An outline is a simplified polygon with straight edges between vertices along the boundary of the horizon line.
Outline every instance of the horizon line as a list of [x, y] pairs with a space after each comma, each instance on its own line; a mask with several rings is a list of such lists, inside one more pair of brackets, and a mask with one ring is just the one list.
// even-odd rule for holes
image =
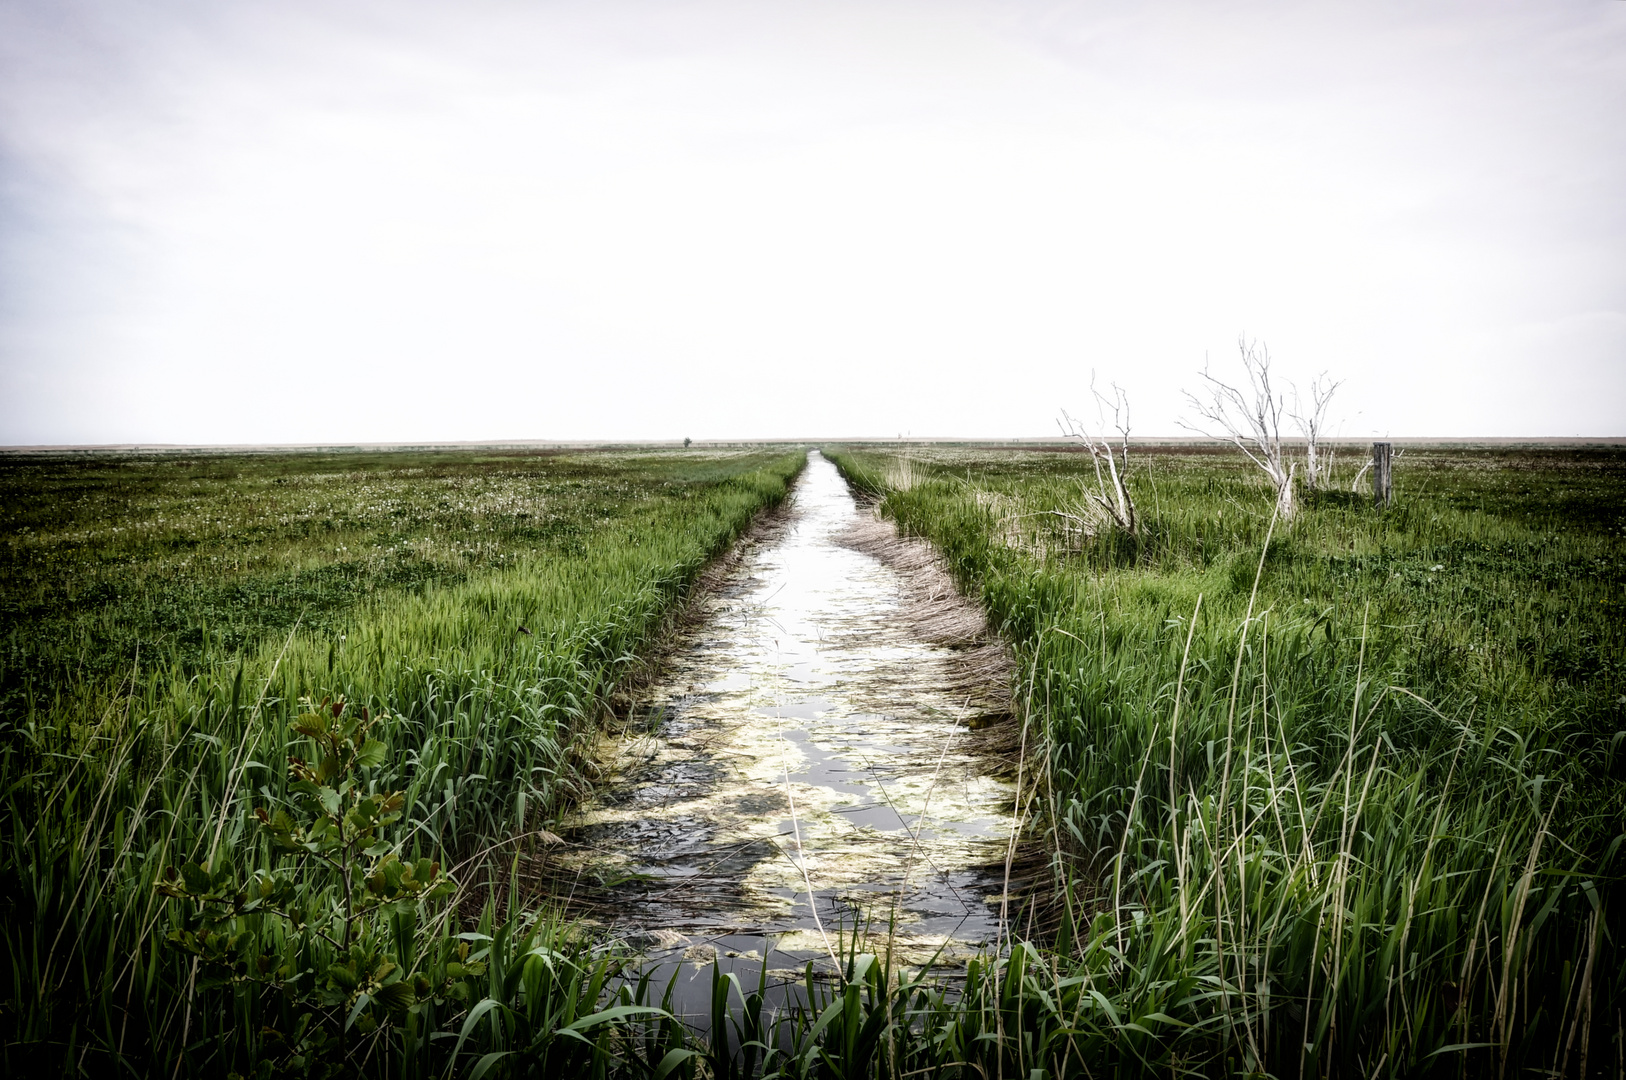
[[[684, 439], [500, 439], [492, 440], [451, 440], [271, 443], [177, 443], [155, 442], [25, 444], [0, 444], [0, 455], [86, 454], [211, 452], [216, 453], [265, 453], [311, 451], [419, 451], [473, 449], [540, 449], [685, 448]], [[722, 438], [692, 440], [687, 448], [821, 444], [906, 445], [1066, 446], [1079, 444], [1077, 439], [1052, 436], [974, 437], [940, 436], [904, 437], [886, 436]], [[1317, 440], [1323, 445], [1345, 447], [1381, 442], [1411, 446], [1626, 446], [1626, 436], [1396, 436], [1364, 438], [1339, 437]], [[1226, 438], [1196, 435], [1170, 436], [1129, 436], [1130, 445], [1233, 446]], [[1283, 443], [1300, 447], [1307, 441], [1301, 436], [1283, 437]]]

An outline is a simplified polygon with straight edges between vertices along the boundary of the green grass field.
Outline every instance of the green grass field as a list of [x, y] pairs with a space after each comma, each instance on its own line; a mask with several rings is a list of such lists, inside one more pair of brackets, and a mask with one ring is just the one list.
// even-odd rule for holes
[[[2, 461], [4, 669], [0, 674], [0, 770], [5, 798], [0, 910], [6, 972], [0, 1057], [7, 1072], [220, 1076], [229, 1071], [345, 1072], [369, 1057], [392, 1075], [439, 1072], [451, 1049], [427, 1038], [482, 998], [504, 957], [477, 939], [473, 957], [448, 904], [481, 907], [473, 879], [504, 860], [480, 851], [544, 824], [583, 784], [578, 766], [609, 690], [628, 672], [696, 573], [785, 491], [802, 455], [777, 452], [550, 455], [414, 453], [9, 458]], [[563, 1001], [592, 1013], [607, 969], [559, 955]], [[488, 911], [483, 929], [520, 958], [558, 932], [494, 924]], [[255, 824], [255, 810], [291, 814], [300, 830], [282, 837]], [[415, 878], [370, 881], [385, 862], [422, 860]], [[290, 753], [321, 764], [305, 791], [287, 772]], [[312, 713], [332, 714], [339, 735], [312, 726]], [[433, 896], [456, 864], [455, 897]], [[546, 1010], [538, 982], [530, 1008]]]
[[1118, 1074], [1423, 1075], [1616, 1075], [1626, 1050], [1620, 877], [1626, 820], [1626, 452], [1412, 450], [1399, 460], [1398, 505], [1382, 513], [1346, 489], [1311, 494], [1292, 523], [1272, 522], [1272, 496], [1240, 455], [1168, 450], [1140, 453], [1130, 483], [1146, 523], [1141, 536], [1071, 534], [1055, 510], [1077, 513], [1092, 471], [1087, 454], [947, 448], [918, 450], [906, 469], [889, 453], [858, 448], [838, 457], [851, 479], [881, 495], [883, 512], [940, 547], [967, 588], [981, 597], [1022, 658], [1032, 747], [1031, 824], [1062, 886], [1050, 917], [1060, 925], [1033, 989], [1030, 1043], [1010, 1068]]
[[760, 990], [719, 978], [710, 1035], [701, 1041], [661, 1010], [662, 987], [622, 983], [624, 955], [504, 892], [508, 856], [586, 786], [582, 764], [608, 692], [635, 666], [698, 571], [787, 489], [799, 452], [419, 453], [14, 457], [1, 460], [4, 665], [0, 672], [0, 929], [5, 944], [0, 1063], [9, 1074], [767, 1077], [1618, 1076], [1626, 1060], [1621, 848], [1626, 832], [1626, 451], [1411, 449], [1397, 463], [1398, 504], [1381, 513], [1346, 489], [1307, 493], [1293, 522], [1272, 521], [1272, 496], [1240, 458], [1190, 447], [1138, 450], [1129, 482], [1144, 523], [1139, 537], [1076, 529], [1087, 455], [968, 446], [852, 448], [828, 452], [901, 528], [932, 540], [1017, 654], [1027, 853], [1053, 883], [1020, 898], [1012, 939], [947, 986], [854, 954], [839, 984], [807, 979], [808, 1012], [765, 1016]]

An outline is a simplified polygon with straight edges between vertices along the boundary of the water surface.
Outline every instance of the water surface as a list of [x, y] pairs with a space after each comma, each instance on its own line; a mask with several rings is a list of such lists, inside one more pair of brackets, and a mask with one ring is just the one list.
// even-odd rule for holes
[[857, 926], [867, 928], [866, 951], [887, 951], [902, 965], [955, 964], [996, 936], [998, 879], [988, 868], [1002, 860], [1010, 828], [1011, 785], [984, 776], [962, 725], [967, 703], [952, 696], [954, 651], [921, 639], [903, 613], [905, 580], [881, 561], [842, 543], [863, 511], [832, 464], [814, 451], [793, 492], [788, 523], [767, 541], [749, 548], [636, 711], [634, 729], [604, 748], [619, 779], [565, 824], [572, 847], [563, 864], [596, 920], [645, 948], [661, 980], [676, 971], [684, 982], [717, 961], [753, 984], [765, 955], [770, 969], [798, 969], [809, 959], [828, 967], [828, 951]]

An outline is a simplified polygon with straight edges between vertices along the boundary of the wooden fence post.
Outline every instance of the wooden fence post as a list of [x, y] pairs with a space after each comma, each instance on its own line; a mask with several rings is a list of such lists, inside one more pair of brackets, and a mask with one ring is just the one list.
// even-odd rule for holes
[[1373, 463], [1372, 480], [1375, 507], [1387, 508], [1392, 503], [1392, 444], [1388, 442], [1375, 442], [1372, 449], [1372, 457]]

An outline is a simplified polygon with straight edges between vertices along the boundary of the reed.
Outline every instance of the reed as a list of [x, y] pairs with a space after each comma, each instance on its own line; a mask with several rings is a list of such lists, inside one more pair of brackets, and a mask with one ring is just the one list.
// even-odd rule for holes
[[[302, 695], [387, 714], [389, 755], [361, 770], [364, 790], [402, 792], [399, 857], [454, 866], [477, 913], [480, 881], [501, 876], [493, 860], [469, 858], [541, 827], [585, 784], [583, 751], [613, 687], [627, 674], [699, 569], [784, 493], [802, 458], [781, 453], [706, 457], [645, 455], [559, 460], [400, 457], [7, 462], [18, 515], [7, 523], [9, 647], [0, 735], [4, 817], [0, 926], [7, 971], [0, 1057], [7, 1073], [246, 1074], [297, 1021], [252, 981], [220, 979], [166, 940], [187, 928], [184, 906], [161, 892], [165, 871], [190, 864], [214, 871], [228, 854], [246, 873], [278, 871], [278, 856], [251, 811], [294, 805], [287, 755], [298, 752]], [[456, 1023], [455, 1060], [468, 1045], [549, 1061], [543, 1047], [514, 1041], [524, 1027], [566, 1056], [586, 1028], [543, 1023], [559, 1007], [592, 1015], [616, 967], [548, 923], [487, 915], [472, 931], [450, 909], [418, 906], [400, 933], [399, 955], [475, 944], [488, 984], [420, 1010], [377, 1040], [309, 1070], [437, 1072], [448, 1049], [429, 1037]], [[189, 596], [207, 595], [233, 615], [229, 626], [169, 621]], [[406, 571], [373, 574], [347, 557], [364, 539], [381, 551], [365, 557]], [[586, 1025], [609, 1032], [637, 1014], [621, 1012]], [[290, 595], [291, 607], [255, 606], [253, 595]], [[609, 1069], [606, 1033], [590, 1068]], [[249, 917], [245, 933], [277, 934]], [[342, 888], [310, 902], [343, 903]]]
[[942, 1024], [987, 1024], [1010, 994], [1032, 1013], [1010, 1014], [976, 1062], [982, 1069], [1276, 1075], [1509, 1075], [1619, 1069], [1622, 992], [1618, 958], [1620, 846], [1626, 826], [1623, 777], [1620, 499], [1626, 468], [1617, 453], [1516, 457], [1464, 451], [1411, 456], [1402, 505], [1386, 514], [1338, 494], [1313, 497], [1291, 526], [1272, 521], [1268, 493], [1223, 458], [1146, 454], [1136, 496], [1149, 511], [1141, 539], [1010, 538], [1009, 518], [1040, 513], [1068, 496], [1081, 470], [1072, 456], [945, 450], [903, 490], [887, 484], [888, 457], [860, 450], [830, 454], [905, 530], [931, 539], [1019, 650], [1041, 738], [1035, 766], [1050, 784], [1041, 830], [1053, 855], [1061, 924], [1043, 950], [1020, 944], [974, 978]]

